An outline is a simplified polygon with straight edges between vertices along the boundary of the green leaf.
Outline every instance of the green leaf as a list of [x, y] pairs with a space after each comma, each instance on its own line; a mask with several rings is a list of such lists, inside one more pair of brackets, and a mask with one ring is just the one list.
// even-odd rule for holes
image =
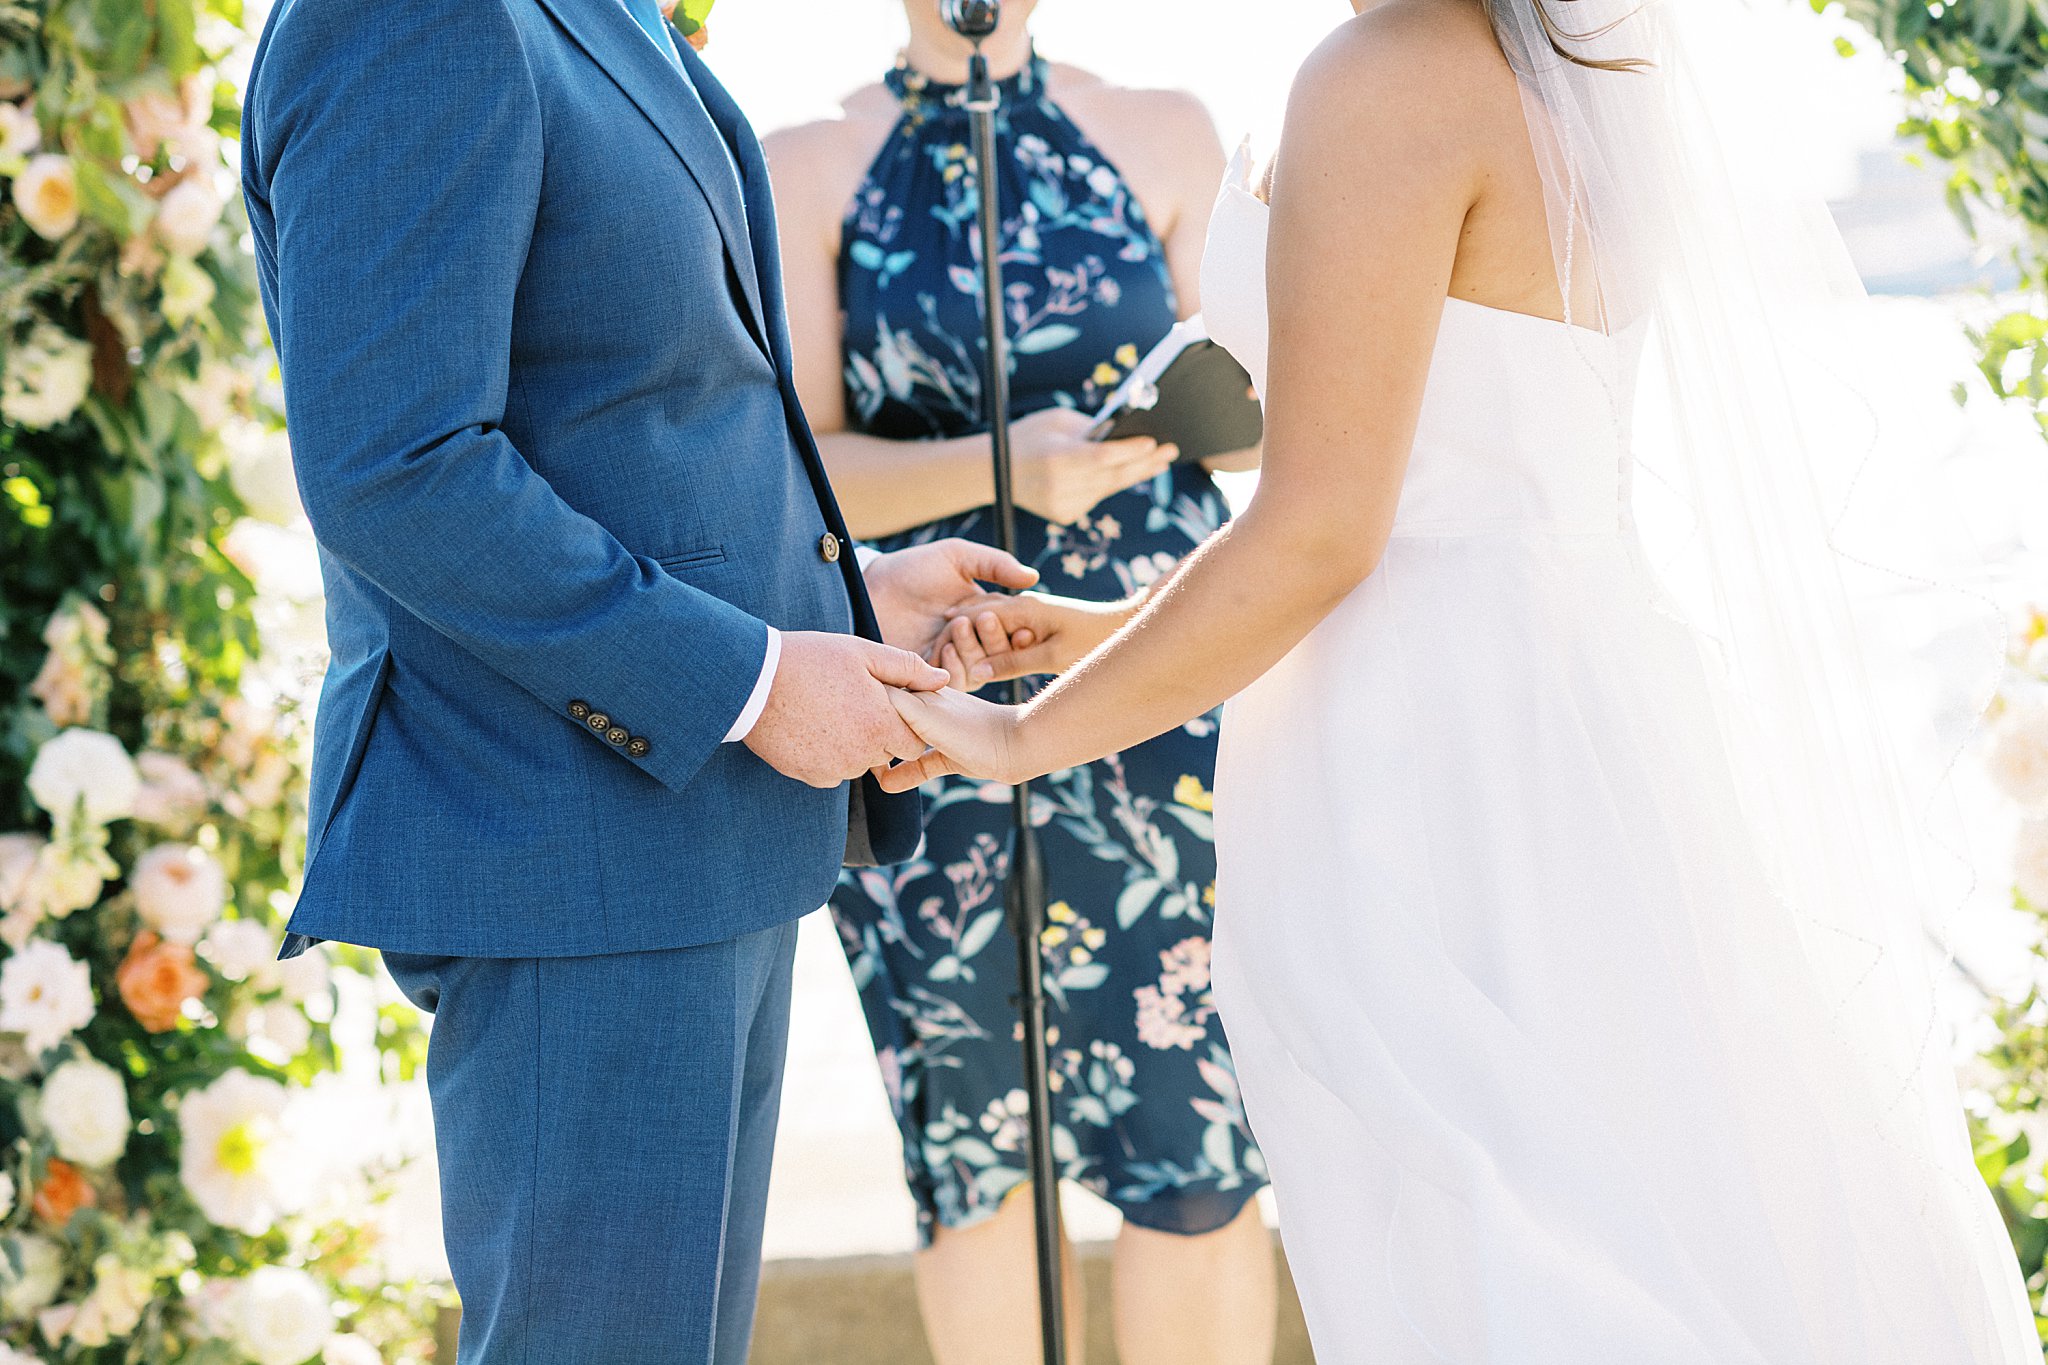
[[716, 0], [681, 0], [675, 10], [674, 21], [686, 36], [693, 36], [705, 26]]
[[196, 34], [197, 18], [194, 0], [157, 0], [157, 56], [161, 64], [174, 79], [181, 79], [197, 70], [203, 61]]
[[132, 219], [128, 206], [103, 169], [90, 159], [78, 158], [74, 163], [82, 210], [86, 216], [106, 228], [117, 237], [126, 238], [131, 230]]

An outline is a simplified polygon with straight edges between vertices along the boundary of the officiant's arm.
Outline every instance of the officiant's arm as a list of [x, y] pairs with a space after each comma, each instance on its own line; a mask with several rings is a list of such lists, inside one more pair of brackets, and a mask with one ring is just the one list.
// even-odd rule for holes
[[1462, 226], [1478, 194], [1483, 158], [1461, 120], [1447, 116], [1460, 50], [1423, 29], [1387, 34], [1386, 23], [1417, 25], [1413, 13], [1375, 11], [1343, 28], [1304, 68], [1292, 96], [1274, 201], [1268, 274], [1271, 309], [1270, 415], [1262, 482], [1249, 511], [1203, 545], [1111, 641], [1021, 709], [997, 707], [954, 692], [901, 700], [898, 708], [938, 752], [885, 774], [885, 785], [898, 790], [958, 769], [1005, 781], [1066, 768], [1138, 743], [1201, 716], [1255, 680], [1295, 646], [1375, 569], [1389, 540]]
[[524, 688], [571, 724], [573, 702], [607, 711], [647, 743], [596, 747], [680, 789], [725, 738], [755, 689], [768, 647], [765, 623], [631, 555], [604, 527], [567, 505], [504, 434], [513, 305], [539, 203], [543, 145], [540, 107], [512, 22], [500, 4], [428, 0], [379, 6], [372, 22], [354, 5], [300, 5], [277, 24], [264, 59], [268, 70], [246, 120], [244, 179], [252, 214], [274, 221], [277, 251], [259, 262], [274, 280], [271, 326], [281, 357], [294, 453], [306, 508], [323, 546], [416, 616]]

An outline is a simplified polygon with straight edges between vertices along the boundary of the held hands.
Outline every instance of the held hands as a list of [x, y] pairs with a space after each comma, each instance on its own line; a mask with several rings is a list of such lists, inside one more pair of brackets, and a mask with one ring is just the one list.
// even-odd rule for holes
[[757, 756], [782, 773], [817, 788], [831, 788], [896, 759], [917, 759], [927, 747], [904, 721], [891, 699], [910, 694], [899, 689], [935, 690], [947, 686], [948, 674], [906, 651], [846, 635], [809, 632], [784, 633], [781, 656], [764, 712], [744, 742]]
[[1015, 422], [1011, 430], [1016, 502], [1054, 524], [1071, 525], [1108, 497], [1149, 480], [1168, 470], [1179, 456], [1177, 447], [1160, 444], [1148, 436], [1095, 442], [1088, 435], [1096, 420], [1088, 414], [1055, 406]]
[[[870, 564], [864, 575], [885, 640], [891, 645], [923, 656], [935, 655], [950, 625], [950, 613], [960, 605], [986, 598], [983, 582], [1010, 589], [1027, 589], [1038, 581], [1037, 573], [1001, 551], [960, 539], [947, 539], [881, 556]], [[966, 686], [965, 672], [953, 677], [954, 684]]]
[[929, 744], [929, 751], [890, 767], [878, 767], [873, 774], [885, 791], [899, 794], [946, 775], [961, 775], [1011, 784], [1039, 775], [1043, 770], [1027, 755], [1025, 741], [1026, 708], [996, 705], [951, 689], [921, 692], [895, 692], [890, 694], [901, 719], [915, 732], [919, 745]]
[[1138, 601], [1099, 603], [1028, 592], [1017, 597], [990, 593], [950, 609], [946, 630], [926, 658], [947, 671], [956, 686], [972, 691], [989, 683], [1023, 677], [1064, 672], [1111, 637], [1134, 614]]

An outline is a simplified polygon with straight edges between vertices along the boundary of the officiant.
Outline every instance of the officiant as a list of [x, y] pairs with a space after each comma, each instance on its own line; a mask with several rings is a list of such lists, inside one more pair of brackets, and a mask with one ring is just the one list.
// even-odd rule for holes
[[[1252, 1198], [1265, 1181], [1208, 992], [1215, 864], [1208, 811], [1218, 732], [1214, 715], [1121, 755], [1057, 776], [1038, 790], [1051, 906], [1045, 944], [1056, 1143], [1066, 1176], [1114, 1204], [1125, 1218], [1115, 1253], [1115, 1324], [1126, 1365], [1258, 1365], [1271, 1359], [1275, 1292], [1272, 1247]], [[1228, 516], [1211, 472], [1256, 465], [1256, 451], [1200, 465], [1149, 439], [1091, 441], [1092, 414], [1175, 321], [1199, 310], [1199, 265], [1225, 156], [1205, 109], [1187, 93], [1123, 88], [1037, 56], [1028, 29], [1033, 0], [1012, 0], [987, 50], [1004, 99], [999, 141], [1007, 322], [1015, 357], [1013, 408], [1020, 556], [1060, 595], [1117, 603], [1141, 595]], [[842, 116], [770, 137], [800, 391], [853, 533], [888, 548], [944, 536], [992, 539], [988, 417], [983, 405], [975, 175], [961, 93], [970, 49], [943, 22], [937, 0], [905, 0], [912, 37], [897, 68], [847, 100]], [[1015, 990], [1013, 946], [1001, 912], [1010, 820], [1007, 789], [951, 780], [928, 792], [934, 808], [923, 856], [906, 866], [845, 874], [831, 905], [857, 979], [903, 1143], [920, 1222], [919, 1292], [937, 1365], [1025, 1365], [1039, 1358]]]

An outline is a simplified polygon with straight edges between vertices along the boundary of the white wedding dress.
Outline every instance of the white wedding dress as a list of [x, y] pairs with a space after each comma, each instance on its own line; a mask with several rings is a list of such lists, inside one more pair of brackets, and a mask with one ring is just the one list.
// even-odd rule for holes
[[[1252, 1122], [1272, 1169], [1285, 1243], [1322, 1365], [2018, 1365], [2041, 1359], [2010, 1246], [1983, 1186], [1893, 1151], [1881, 1135], [1884, 1096], [1856, 1098], [1838, 1024], [1746, 842], [1695, 638], [1661, 607], [1630, 518], [1628, 419], [1639, 337], [1617, 336], [1448, 300], [1393, 537], [1377, 570], [1276, 668], [1228, 705], [1217, 782], [1219, 877], [1214, 979]], [[1202, 280], [1208, 328], [1264, 382], [1266, 214], [1239, 160], [1220, 204]]]

